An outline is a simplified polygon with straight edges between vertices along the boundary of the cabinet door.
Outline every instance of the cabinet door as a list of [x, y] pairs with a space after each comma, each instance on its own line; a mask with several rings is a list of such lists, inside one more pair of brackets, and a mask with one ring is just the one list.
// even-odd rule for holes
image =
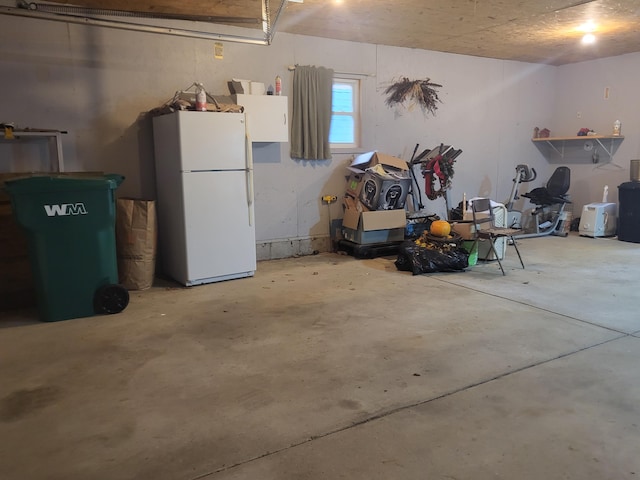
[[244, 106], [247, 122], [247, 128], [251, 141], [256, 142], [289, 142], [288, 102], [287, 97], [267, 95], [248, 95], [241, 94], [233, 96], [237, 104]]

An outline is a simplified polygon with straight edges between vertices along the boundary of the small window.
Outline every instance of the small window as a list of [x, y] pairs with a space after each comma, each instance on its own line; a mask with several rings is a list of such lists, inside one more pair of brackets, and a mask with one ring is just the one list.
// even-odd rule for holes
[[359, 147], [360, 124], [359, 80], [339, 78], [334, 78], [332, 92], [332, 116], [329, 140], [332, 148], [355, 148]]

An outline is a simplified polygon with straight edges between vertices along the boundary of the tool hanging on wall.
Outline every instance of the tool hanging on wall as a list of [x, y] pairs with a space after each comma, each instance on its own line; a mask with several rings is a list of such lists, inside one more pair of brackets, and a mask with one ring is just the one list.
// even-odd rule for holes
[[14, 135], [15, 124], [13, 123], [1, 123], [0, 126], [4, 132], [4, 138], [8, 140], [11, 140], [15, 138]]
[[[409, 170], [412, 180], [411, 188], [410, 192], [412, 197], [415, 210], [420, 211], [424, 209], [424, 206], [422, 202], [422, 194], [420, 188], [419, 183], [415, 174], [413, 167], [417, 162], [418, 157], [416, 157], [416, 153], [419, 147], [419, 144], [416, 144], [410, 160], [408, 163], [409, 165]], [[413, 191], [414, 185], [417, 191], [417, 195], [415, 195]]]
[[331, 244], [331, 251], [335, 251], [335, 247], [334, 243], [336, 235], [335, 236], [332, 227], [331, 204], [337, 202], [337, 196], [333, 195], [323, 195], [321, 198], [321, 202], [327, 205], [328, 219], [329, 236], [329, 240]]
[[[462, 153], [462, 149], [456, 149], [442, 143], [437, 147], [425, 150], [415, 157], [416, 147], [410, 165], [420, 164], [422, 174], [425, 180], [425, 194], [429, 200], [435, 200], [440, 197], [444, 197], [446, 202], [447, 216], [450, 210], [449, 205], [448, 193], [454, 173], [453, 165], [457, 157]], [[435, 185], [437, 180], [439, 188]]]

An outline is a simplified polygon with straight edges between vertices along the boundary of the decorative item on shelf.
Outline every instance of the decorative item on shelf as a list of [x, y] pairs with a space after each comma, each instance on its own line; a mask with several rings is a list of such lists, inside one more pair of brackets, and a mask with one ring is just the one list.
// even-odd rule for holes
[[549, 138], [551, 133], [549, 129], [545, 128], [539, 131], [539, 137], [537, 138]]
[[410, 80], [404, 76], [400, 80], [395, 82], [386, 88], [384, 92], [387, 97], [385, 103], [388, 107], [392, 107], [396, 105], [404, 105], [410, 112], [416, 104], [420, 106], [424, 113], [430, 113], [435, 116], [438, 103], [442, 103], [438, 96], [436, 88], [441, 88], [442, 85], [431, 82], [429, 78], [422, 80]]
[[534, 140], [536, 138], [539, 138], [539, 134], [540, 130], [539, 127], [535, 127], [534, 129], [533, 136]]
[[594, 131], [588, 128], [582, 128], [578, 131], [577, 136], [592, 136], [596, 134]]
[[618, 120], [617, 119], [614, 123], [613, 132], [613, 136], [620, 136], [621, 134], [621, 122]]

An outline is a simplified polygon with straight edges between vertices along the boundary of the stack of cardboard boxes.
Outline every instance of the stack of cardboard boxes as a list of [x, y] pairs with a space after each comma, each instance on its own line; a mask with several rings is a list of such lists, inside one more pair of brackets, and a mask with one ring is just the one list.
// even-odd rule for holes
[[374, 151], [357, 156], [350, 165], [346, 193], [343, 201], [344, 211], [342, 226], [342, 232], [344, 239], [357, 244], [371, 244], [403, 241], [406, 223], [405, 203], [411, 184], [409, 168], [404, 160]]

